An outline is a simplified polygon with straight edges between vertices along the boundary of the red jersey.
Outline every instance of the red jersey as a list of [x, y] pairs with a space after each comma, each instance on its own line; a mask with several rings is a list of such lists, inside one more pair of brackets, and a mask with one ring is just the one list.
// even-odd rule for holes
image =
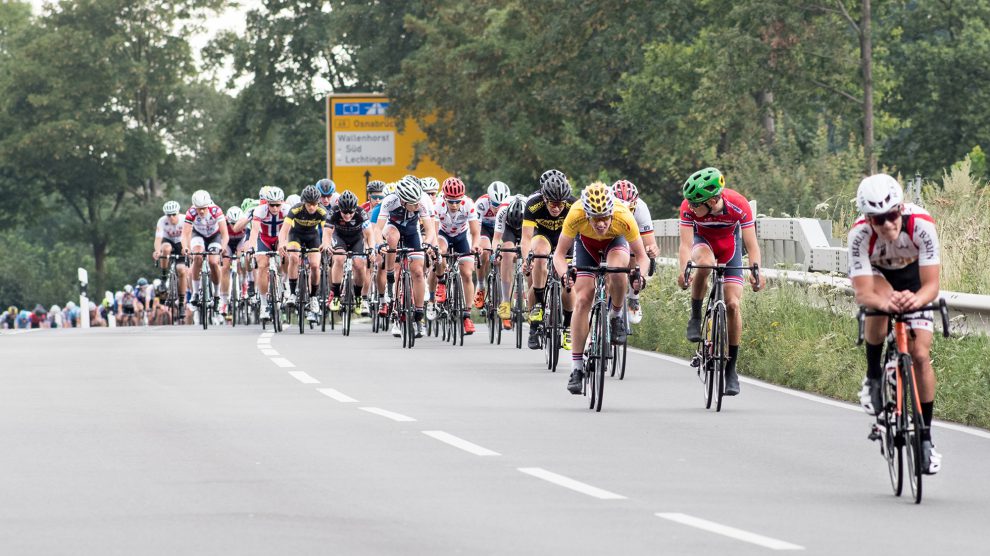
[[719, 214], [707, 214], [699, 218], [686, 200], [683, 201], [680, 208], [680, 225], [694, 228], [695, 234], [706, 240], [713, 242], [733, 236], [740, 230], [754, 226], [755, 222], [751, 207], [747, 199], [738, 192], [725, 188], [721, 193], [724, 204], [723, 211]]

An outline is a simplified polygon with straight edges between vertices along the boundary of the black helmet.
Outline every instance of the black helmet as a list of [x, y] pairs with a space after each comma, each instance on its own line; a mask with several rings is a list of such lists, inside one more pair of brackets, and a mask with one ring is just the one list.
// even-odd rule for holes
[[352, 192], [348, 190], [342, 193], [338, 201], [338, 209], [342, 212], [355, 212], [358, 207], [358, 197]]
[[319, 191], [317, 187], [311, 185], [304, 188], [301, 193], [301, 198], [302, 202], [307, 203], [315, 203], [319, 202], [321, 196]]
[[385, 182], [378, 180], [371, 180], [367, 185], [367, 191], [370, 193], [380, 193], [384, 191], [385, 187]]
[[545, 201], [558, 202], [566, 200], [571, 194], [571, 188], [565, 175], [557, 169], [551, 169], [544, 172], [540, 177], [540, 185], [542, 195]]
[[524, 217], [524, 213], [526, 202], [526, 198], [521, 195], [517, 195], [513, 200], [507, 209], [506, 222], [508, 226], [515, 229], [521, 227]]

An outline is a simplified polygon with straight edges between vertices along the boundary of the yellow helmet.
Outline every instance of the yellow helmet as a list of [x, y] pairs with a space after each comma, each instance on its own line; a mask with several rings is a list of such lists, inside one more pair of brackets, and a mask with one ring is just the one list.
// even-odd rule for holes
[[608, 186], [601, 182], [596, 182], [587, 186], [582, 192], [582, 203], [585, 214], [589, 217], [604, 217], [611, 216], [614, 211], [614, 198], [612, 193]]

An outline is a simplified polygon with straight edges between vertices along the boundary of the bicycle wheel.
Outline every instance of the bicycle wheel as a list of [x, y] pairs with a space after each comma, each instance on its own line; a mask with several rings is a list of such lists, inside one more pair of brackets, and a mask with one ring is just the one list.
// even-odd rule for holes
[[597, 390], [595, 408], [596, 412], [600, 412], [602, 407], [603, 399], [603, 393], [605, 378], [605, 374], [609, 366], [609, 356], [611, 349], [611, 340], [609, 332], [609, 319], [606, 318], [604, 310], [600, 308], [598, 316], [598, 323], [596, 353], [597, 362], [596, 385]]
[[326, 264], [322, 262], [321, 267], [321, 272], [319, 284], [319, 297], [321, 310], [320, 311], [320, 318], [321, 332], [326, 332], [327, 314], [329, 310], [327, 301], [329, 296], [330, 291], [328, 277], [329, 270]]
[[923, 433], [924, 425], [920, 407], [920, 400], [914, 374], [913, 363], [909, 354], [901, 354], [899, 360], [899, 368], [902, 376], [901, 385], [901, 403], [903, 426], [904, 444], [905, 448], [904, 453], [907, 465], [909, 484], [916, 504], [920, 504], [922, 497], [922, 479], [924, 471]]
[[878, 419], [879, 425], [883, 427], [881, 438], [881, 452], [886, 460], [892, 489], [895, 496], [901, 496], [903, 488], [903, 443], [899, 440], [898, 417], [895, 412], [897, 395], [896, 380], [889, 380], [885, 371], [881, 389], [883, 405], [881, 414]]
[[[299, 333], [303, 335], [307, 319], [306, 310], [308, 303], [308, 295], [309, 287], [308, 274], [301, 271], [299, 275], [297, 290], [296, 313], [298, 317]], [[304, 258], [303, 264], [307, 264]]]
[[[207, 330], [209, 318], [208, 312], [209, 306], [211, 303], [209, 274], [208, 273], [201, 273], [200, 286], [200, 304], [199, 308], [200, 314], [200, 319], [203, 330]], [[202, 264], [207, 265], [206, 260]]]
[[544, 327], [546, 337], [545, 348], [548, 352], [548, 367], [551, 372], [555, 372], [559, 360], [561, 339], [561, 335], [563, 330], [562, 321], [563, 317], [560, 294], [560, 283], [554, 279], [549, 282], [547, 286], [546, 297], [546, 313]]
[[238, 319], [237, 312], [240, 292], [239, 275], [235, 270], [231, 276], [230, 284], [231, 288], [227, 311], [231, 318], [231, 326], [236, 327]]
[[522, 286], [522, 280], [521, 276], [517, 276], [513, 294], [513, 307], [512, 314], [514, 323], [516, 344], [516, 349], [522, 349], [523, 341], [524, 308], [524, 304], [523, 300], [524, 290]]
[[452, 324], [452, 345], [459, 345], [463, 346], [464, 333], [463, 322], [463, 303], [462, 286], [459, 273], [455, 273], [450, 284], [450, 294], [451, 314], [450, 316]]
[[621, 346], [621, 348], [619, 351], [619, 356], [620, 362], [618, 363], [619, 367], [619, 380], [623, 380], [626, 370], [627, 356], [628, 342]]
[[727, 365], [728, 349], [727, 326], [726, 310], [723, 304], [716, 305], [716, 325], [714, 329], [715, 376], [716, 412], [721, 410], [725, 385], [725, 369]]
[[407, 347], [411, 349], [415, 344], [415, 330], [413, 300], [413, 290], [412, 286], [411, 275], [408, 269], [404, 269], [402, 274], [403, 290], [403, 312], [405, 320], [404, 325], [408, 339], [408, 343]]
[[703, 395], [706, 409], [710, 409], [713, 400], [715, 377], [714, 357], [713, 353], [714, 347], [713, 327], [714, 316], [713, 311], [709, 310], [705, 312], [702, 329], [704, 335], [702, 340], [699, 344], [698, 352], [700, 357], [698, 372], [703, 388]]

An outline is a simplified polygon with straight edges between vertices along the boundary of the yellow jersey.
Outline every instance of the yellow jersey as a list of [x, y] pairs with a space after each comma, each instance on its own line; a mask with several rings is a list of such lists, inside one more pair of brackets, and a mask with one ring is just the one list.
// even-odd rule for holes
[[632, 212], [621, 202], [616, 202], [610, 225], [604, 234], [600, 234], [594, 229], [583, 208], [582, 203], [578, 202], [572, 206], [563, 224], [562, 234], [575, 239], [578, 235], [595, 240], [608, 240], [622, 236], [631, 244], [640, 239], [639, 227]]

